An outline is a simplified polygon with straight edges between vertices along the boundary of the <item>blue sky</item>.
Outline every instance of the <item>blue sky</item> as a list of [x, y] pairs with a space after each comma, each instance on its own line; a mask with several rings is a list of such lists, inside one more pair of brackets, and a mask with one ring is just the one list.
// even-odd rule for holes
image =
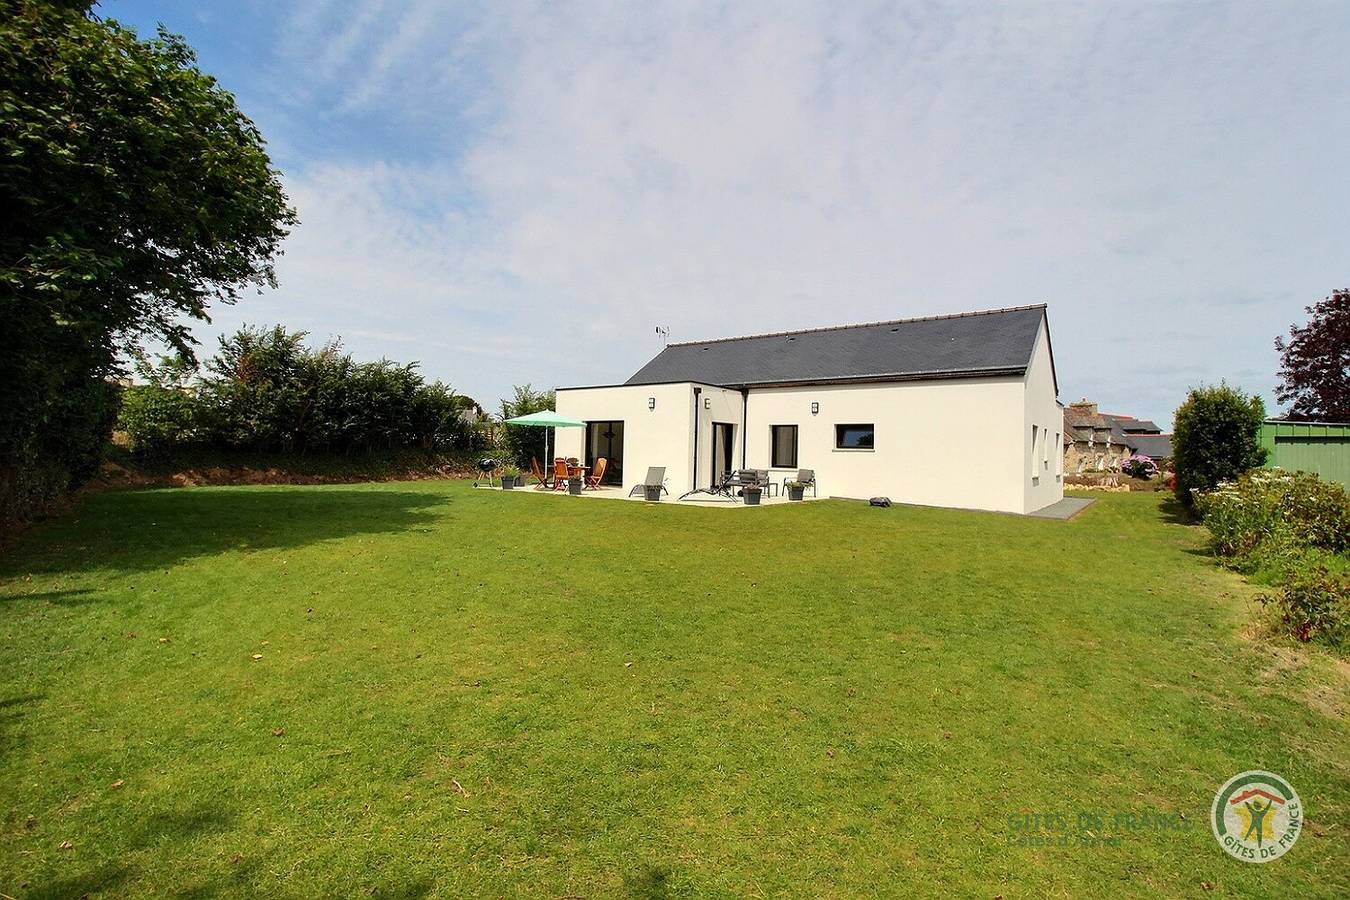
[[149, 33], [158, 21], [182, 35], [263, 130], [301, 220], [279, 264], [280, 289], [215, 312], [215, 325], [196, 329], [204, 344], [241, 323], [283, 323], [342, 340], [360, 358], [419, 359], [426, 371], [493, 408], [514, 382], [548, 386], [622, 381], [659, 349], [658, 324], [680, 340], [1048, 302], [1063, 401], [1094, 397], [1106, 409], [1168, 421], [1188, 386], [1224, 379], [1272, 399], [1277, 362], [1272, 339], [1304, 316], [1301, 308], [1350, 283], [1350, 80], [1343, 69], [1350, 5], [1342, 1], [1273, 3], [715, 3], [634, 4], [298, 0], [286, 3], [107, 0], [97, 11]]

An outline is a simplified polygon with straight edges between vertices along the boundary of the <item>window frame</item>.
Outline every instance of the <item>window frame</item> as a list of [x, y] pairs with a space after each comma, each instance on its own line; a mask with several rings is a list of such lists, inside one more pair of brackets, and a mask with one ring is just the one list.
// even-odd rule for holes
[[[798, 469], [799, 457], [799, 440], [800, 430], [798, 424], [770, 424], [770, 469]], [[792, 429], [792, 447], [791, 462], [787, 464], [778, 464], [778, 429]]]
[[[834, 423], [834, 450], [844, 452], [874, 452], [876, 447], [875, 434], [875, 423]], [[849, 429], [866, 430], [871, 432], [872, 440], [869, 446], [846, 446], [841, 441], [844, 431]]]
[[1033, 483], [1037, 482], [1039, 478], [1039, 473], [1038, 464], [1041, 450], [1039, 442], [1041, 439], [1041, 430], [1038, 424], [1032, 423], [1031, 428], [1030, 463], [1030, 468], [1029, 475]]

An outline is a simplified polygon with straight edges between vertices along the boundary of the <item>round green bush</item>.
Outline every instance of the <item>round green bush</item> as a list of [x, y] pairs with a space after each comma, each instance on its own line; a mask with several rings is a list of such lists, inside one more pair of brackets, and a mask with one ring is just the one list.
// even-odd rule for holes
[[1186, 507], [1194, 504], [1196, 491], [1211, 490], [1223, 482], [1235, 480], [1243, 473], [1262, 465], [1267, 452], [1259, 446], [1258, 434], [1265, 414], [1263, 401], [1258, 396], [1249, 396], [1225, 384], [1193, 389], [1175, 414], [1175, 425], [1172, 441], [1176, 496]]

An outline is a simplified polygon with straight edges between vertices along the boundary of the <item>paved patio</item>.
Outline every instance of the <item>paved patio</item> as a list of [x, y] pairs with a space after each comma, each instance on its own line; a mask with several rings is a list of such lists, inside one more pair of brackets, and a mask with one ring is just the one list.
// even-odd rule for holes
[[[684, 500], [678, 500], [678, 494], [662, 494], [660, 503], [687, 506], [729, 508], [747, 508], [739, 497], [734, 500], [701, 493], [692, 495]], [[586, 490], [579, 497], [593, 499], [624, 500], [641, 503], [647, 502], [641, 494], [628, 497], [628, 490], [611, 486], [605, 486], [595, 490]], [[759, 506], [763, 507], [788, 504], [794, 502], [807, 502], [816, 499], [808, 492], [803, 501], [790, 501], [785, 494], [770, 497], [766, 491], [762, 496]], [[524, 488], [515, 488], [512, 492], [577, 499], [565, 491], [541, 491], [531, 486]]]
[[1034, 512], [1028, 513], [1029, 516], [1062, 520], [1068, 520], [1096, 501], [1094, 498], [1065, 497], [1059, 501]]

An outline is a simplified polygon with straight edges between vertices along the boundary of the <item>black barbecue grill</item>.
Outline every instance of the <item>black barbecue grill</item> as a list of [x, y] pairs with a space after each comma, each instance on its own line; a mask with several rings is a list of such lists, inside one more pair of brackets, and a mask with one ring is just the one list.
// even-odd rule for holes
[[486, 480], [487, 484], [491, 487], [493, 480], [493, 473], [499, 468], [500, 464], [498, 460], [490, 457], [486, 457], [477, 461], [478, 475], [475, 480], [475, 487], [479, 487], [482, 480]]

